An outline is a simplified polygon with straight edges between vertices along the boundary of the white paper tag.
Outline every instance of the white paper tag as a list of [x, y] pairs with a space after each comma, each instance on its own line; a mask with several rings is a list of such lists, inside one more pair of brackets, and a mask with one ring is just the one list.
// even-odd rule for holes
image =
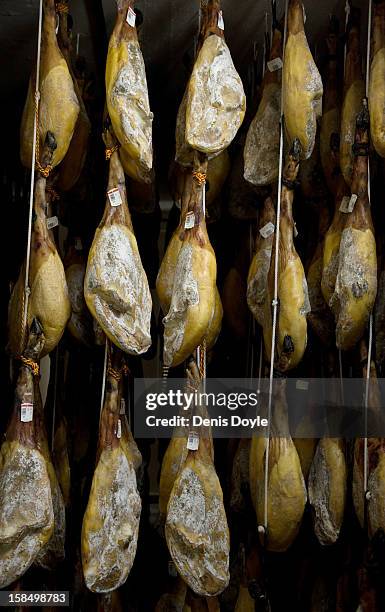
[[344, 213], [351, 213], [353, 210], [358, 197], [357, 194], [353, 194], [349, 197], [350, 196], [344, 196], [342, 199], [339, 210]]
[[117, 426], [117, 430], [116, 435], [118, 439], [120, 439], [122, 434], [122, 432], [121, 419], [118, 419]]
[[31, 422], [33, 419], [33, 403], [22, 403], [20, 409], [20, 418], [21, 422]]
[[130, 26], [135, 27], [136, 19], [136, 15], [134, 10], [130, 7], [128, 8], [127, 14], [126, 21]]
[[267, 62], [267, 67], [270, 72], [273, 72], [278, 70], [282, 68], [283, 64], [281, 58], [277, 57]]
[[81, 239], [77, 237], [75, 240], [75, 250], [82, 250], [83, 247]]
[[224, 30], [224, 23], [223, 14], [222, 10], [218, 12], [218, 20], [217, 24], [219, 29], [222, 30]]
[[259, 232], [262, 237], [266, 239], [267, 238], [274, 233], [275, 227], [273, 223], [271, 222], [269, 222], [266, 224], [261, 228], [260, 228]]
[[50, 230], [59, 225], [59, 221], [57, 216], [52, 216], [54, 217], [49, 217], [46, 222], [47, 226], [48, 229]]
[[110, 190], [107, 193], [111, 206], [116, 207], [121, 205], [122, 204], [122, 200], [120, 192], [118, 188], [114, 188]]
[[177, 577], [177, 571], [174, 562], [171, 560], [169, 560], [168, 565], [168, 573], [170, 577]]
[[309, 382], [304, 380], [300, 380], [300, 379], [296, 381], [296, 389], [300, 390], [307, 391], [309, 387]]
[[194, 227], [195, 225], [195, 216], [194, 212], [191, 212], [191, 211], [187, 213], [185, 220], [184, 228], [186, 229], [190, 229]]
[[120, 415], [124, 415], [126, 411], [125, 406], [125, 399], [123, 398], [121, 398], [120, 405]]
[[194, 451], [198, 450], [199, 446], [199, 435], [193, 432], [189, 434], [187, 444], [187, 449]]

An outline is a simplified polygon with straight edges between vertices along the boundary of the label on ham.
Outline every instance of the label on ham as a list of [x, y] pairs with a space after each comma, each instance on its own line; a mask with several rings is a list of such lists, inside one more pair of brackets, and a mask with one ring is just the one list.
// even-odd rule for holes
[[118, 419], [117, 425], [117, 429], [116, 434], [117, 438], [120, 439], [122, 434], [121, 419]]
[[48, 228], [50, 230], [59, 225], [59, 221], [57, 216], [53, 216], [53, 217], [48, 218], [46, 222], [47, 226], [47, 230]]
[[296, 381], [296, 389], [300, 390], [307, 391], [309, 387], [309, 382], [304, 380], [300, 380], [300, 379]]
[[114, 207], [120, 206], [122, 204], [122, 200], [120, 192], [118, 188], [113, 188], [107, 192], [108, 197], [110, 202], [110, 205]]
[[276, 58], [271, 60], [267, 62], [267, 67], [270, 72], [274, 72], [282, 68], [283, 64], [282, 59], [278, 57]]
[[271, 222], [269, 222], [263, 226], [259, 231], [260, 235], [264, 238], [268, 238], [271, 234], [272, 235], [275, 229], [275, 227], [273, 223]]
[[224, 30], [224, 23], [223, 14], [222, 10], [218, 12], [218, 20], [217, 24], [219, 29], [222, 30]]
[[192, 212], [188, 212], [186, 216], [185, 221], [184, 228], [186, 229], [190, 229], [194, 227], [195, 225], [195, 214]]
[[120, 415], [124, 415], [126, 411], [125, 406], [125, 399], [123, 398], [121, 398], [120, 403]]
[[339, 210], [344, 213], [351, 213], [353, 210], [358, 197], [357, 194], [353, 194], [349, 197], [350, 196], [344, 196], [342, 199], [341, 204]]
[[199, 446], [199, 435], [195, 433], [190, 433], [188, 437], [187, 444], [187, 449], [193, 451], [194, 451], [198, 450]]
[[76, 238], [75, 241], [75, 250], [80, 250], [78, 251], [82, 250], [83, 246], [82, 247], [82, 242], [80, 238]]
[[26, 422], [24, 423], [31, 422], [33, 419], [33, 403], [22, 403], [20, 409], [20, 418], [21, 422]]
[[134, 10], [130, 7], [128, 8], [127, 14], [126, 21], [130, 26], [135, 27], [136, 19], [136, 15]]

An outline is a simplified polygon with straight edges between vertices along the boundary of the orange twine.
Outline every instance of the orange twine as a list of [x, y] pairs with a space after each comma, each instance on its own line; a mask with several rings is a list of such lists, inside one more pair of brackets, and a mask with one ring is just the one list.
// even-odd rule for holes
[[204, 185], [206, 181], [206, 174], [201, 172], [195, 171], [194, 170], [192, 174], [200, 186]]
[[120, 146], [120, 144], [116, 144], [116, 145], [110, 148], [106, 148], [105, 151], [105, 158], [107, 161], [111, 158], [112, 154], [118, 150]]
[[39, 364], [32, 360], [32, 359], [21, 356], [20, 359], [24, 365], [30, 368], [31, 369], [34, 376], [38, 376], [40, 371]]
[[63, 13], [68, 14], [69, 10], [68, 4], [64, 2], [60, 2], [56, 4], [56, 12], [59, 13]]

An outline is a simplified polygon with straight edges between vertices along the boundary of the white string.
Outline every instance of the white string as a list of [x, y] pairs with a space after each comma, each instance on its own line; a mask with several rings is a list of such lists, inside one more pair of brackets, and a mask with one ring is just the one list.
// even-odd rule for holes
[[[281, 84], [281, 107], [280, 130], [279, 166], [278, 183], [277, 206], [275, 246], [274, 279], [274, 284], [273, 315], [271, 353], [270, 365], [269, 388], [268, 411], [267, 417], [268, 421], [267, 430], [267, 442], [265, 456], [264, 493], [264, 523], [265, 535], [267, 531], [268, 513], [268, 473], [270, 444], [271, 422], [272, 394], [274, 366], [276, 331], [278, 296], [278, 268], [279, 246], [280, 221], [281, 203], [281, 188], [283, 164], [283, 87]], [[285, 19], [283, 43], [283, 62], [284, 62], [286, 38], [287, 32], [288, 4], [288, 0], [285, 1]]]
[[370, 377], [371, 355], [372, 351], [373, 329], [373, 317], [371, 312], [369, 320], [369, 336], [368, 357], [366, 377], [365, 394], [365, 409], [364, 428], [365, 432], [364, 445], [364, 451], [363, 474], [363, 481], [364, 495], [368, 494], [367, 493], [368, 475], [368, 439], [367, 435], [368, 413], [368, 407], [369, 389]]
[[[364, 419], [365, 435], [364, 440], [363, 481], [364, 495], [367, 496], [368, 472], [368, 441], [367, 432], [368, 410], [369, 386], [373, 335], [373, 316], [371, 312], [369, 320], [369, 338], [368, 355], [365, 390], [365, 404], [364, 408], [365, 412]], [[370, 63], [370, 44], [371, 34], [372, 12], [372, 0], [368, 0], [368, 19], [367, 42], [366, 69], [366, 97], [368, 97], [369, 85]], [[367, 180], [367, 185], [369, 204], [371, 206], [370, 165], [368, 153]]]
[[102, 388], [101, 392], [101, 396], [100, 415], [101, 413], [103, 408], [105, 392], [106, 380], [107, 363], [108, 355], [108, 340], [106, 336], [105, 347], [104, 362], [103, 369]]
[[[29, 210], [27, 246], [26, 256], [25, 277], [24, 290], [25, 296], [23, 318], [23, 334], [26, 328], [29, 297], [30, 293], [29, 282], [30, 260], [31, 239], [32, 227], [32, 218], [34, 197], [35, 175], [35, 167], [36, 145], [38, 128], [37, 121], [37, 115], [35, 111], [34, 116], [33, 139], [32, 148], [31, 171], [30, 187]], [[37, 100], [40, 99], [39, 83], [40, 75], [41, 40], [42, 34], [42, 17], [43, 13], [42, 4], [42, 0], [40, 0], [39, 7], [38, 40], [37, 48], [36, 67], [35, 98], [35, 105]]]

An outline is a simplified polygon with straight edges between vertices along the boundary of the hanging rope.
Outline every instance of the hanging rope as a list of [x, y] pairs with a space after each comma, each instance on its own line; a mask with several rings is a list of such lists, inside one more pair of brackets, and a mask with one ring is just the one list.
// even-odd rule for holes
[[[259, 532], [264, 533], [265, 539], [267, 534], [268, 518], [268, 478], [269, 456], [270, 445], [271, 423], [272, 394], [273, 388], [274, 363], [275, 353], [276, 331], [278, 300], [278, 269], [279, 247], [280, 222], [281, 204], [281, 189], [283, 166], [283, 142], [284, 140], [283, 127], [284, 118], [283, 113], [283, 88], [281, 85], [281, 106], [280, 129], [279, 165], [278, 184], [277, 206], [276, 223], [274, 274], [274, 298], [272, 303], [273, 311], [272, 336], [269, 384], [268, 411], [267, 416], [268, 421], [267, 430], [267, 442], [265, 456], [264, 495], [264, 525], [258, 527]], [[283, 46], [283, 61], [284, 61], [286, 38], [287, 34], [288, 0], [285, 0], [285, 16]]]
[[112, 147], [107, 147], [105, 150], [105, 158], [107, 161], [110, 160], [111, 157], [114, 152], [118, 151], [118, 150], [120, 147], [120, 142]]
[[[39, 146], [37, 135], [38, 131], [38, 112], [35, 112], [34, 117], [32, 152], [31, 167], [30, 192], [29, 205], [28, 231], [26, 255], [25, 277], [24, 288], [23, 321], [22, 333], [24, 336], [27, 325], [27, 315], [30, 291], [29, 282], [30, 260], [32, 221], [34, 193], [35, 179], [35, 162], [36, 156]], [[42, 8], [43, 0], [40, 0], [39, 7], [38, 38], [37, 46], [36, 69], [35, 96], [35, 105], [38, 110], [38, 105], [40, 97], [39, 85], [40, 73], [41, 42], [42, 32], [42, 20], [43, 10]]]
[[20, 356], [20, 360], [23, 364], [31, 369], [33, 375], [37, 377], [40, 373], [40, 367], [38, 363], [31, 359], [23, 356]]
[[[363, 478], [364, 500], [365, 505], [369, 495], [367, 490], [368, 480], [368, 439], [367, 435], [368, 413], [369, 386], [370, 380], [370, 374], [373, 334], [373, 316], [371, 312], [369, 320], [369, 339], [367, 363], [366, 381], [365, 388], [364, 417], [364, 428], [365, 432], [363, 453], [364, 451], [363, 464]], [[368, 0], [368, 18], [366, 68], [366, 98], [368, 97], [369, 85], [370, 61], [370, 46], [371, 34], [372, 12], [372, 0]], [[369, 206], [371, 204], [370, 165], [368, 153], [368, 165], [367, 170], [368, 192]]]

